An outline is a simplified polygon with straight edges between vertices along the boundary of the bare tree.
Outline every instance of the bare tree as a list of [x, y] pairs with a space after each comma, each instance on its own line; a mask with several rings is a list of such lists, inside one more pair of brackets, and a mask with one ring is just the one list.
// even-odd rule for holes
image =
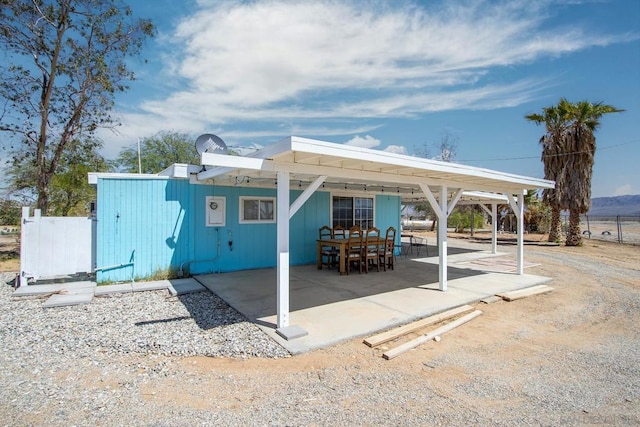
[[73, 141], [95, 141], [93, 134], [99, 128], [115, 127], [118, 123], [110, 114], [116, 93], [126, 91], [128, 82], [135, 79], [127, 64], [128, 57], [139, 54], [145, 39], [153, 35], [154, 27], [150, 21], [133, 19], [131, 9], [119, 0], [3, 0], [0, 10], [0, 44], [6, 59], [0, 69], [0, 130], [10, 134], [8, 150], [18, 157], [30, 154], [35, 164], [37, 207], [46, 213], [49, 204], [50, 184], [64, 152]]

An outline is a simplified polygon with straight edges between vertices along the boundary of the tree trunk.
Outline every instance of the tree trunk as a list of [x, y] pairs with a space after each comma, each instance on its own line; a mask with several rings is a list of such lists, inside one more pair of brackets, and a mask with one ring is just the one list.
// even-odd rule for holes
[[582, 238], [580, 228], [580, 214], [578, 210], [570, 210], [569, 221], [569, 227], [567, 236], [566, 241], [566, 246], [580, 246], [582, 243]]
[[41, 215], [46, 216], [48, 210], [49, 198], [49, 191], [48, 182], [40, 176], [38, 176], [37, 184], [36, 185], [38, 197], [37, 200], [36, 207], [41, 210]]
[[548, 242], [560, 242], [561, 236], [561, 212], [560, 208], [556, 206], [551, 206], [551, 219], [549, 231], [549, 235]]

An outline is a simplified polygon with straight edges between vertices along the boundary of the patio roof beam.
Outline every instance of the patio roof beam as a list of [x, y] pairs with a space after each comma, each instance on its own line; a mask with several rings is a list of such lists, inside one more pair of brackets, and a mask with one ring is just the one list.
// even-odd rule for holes
[[[488, 178], [479, 178], [472, 182], [467, 177], [454, 180], [449, 178], [453, 175], [447, 174], [446, 176], [436, 173], [430, 176], [428, 172], [417, 174], [404, 174], [396, 172], [387, 172], [345, 167], [310, 164], [297, 164], [252, 158], [242, 158], [235, 156], [227, 156], [208, 153], [203, 153], [203, 162], [207, 162], [206, 166], [218, 166], [211, 169], [199, 172], [197, 176], [198, 180], [204, 180], [224, 175], [258, 175], [270, 174], [281, 168], [288, 168], [292, 173], [317, 176], [323, 175], [338, 179], [355, 179], [379, 183], [383, 185], [415, 185], [417, 181], [434, 186], [446, 185], [448, 187], [459, 188], [463, 187], [475, 191], [481, 191], [497, 193], [508, 191], [515, 193], [522, 191], [523, 187], [515, 183], [511, 186], [500, 183], [492, 184]], [[234, 163], [235, 166], [226, 166]], [[242, 160], [236, 162], [236, 158]]]
[[480, 182], [470, 183], [465, 183], [449, 180], [442, 180], [437, 175], [433, 177], [412, 175], [404, 175], [393, 173], [387, 173], [328, 166], [306, 165], [289, 165], [291, 173], [313, 175], [326, 175], [331, 178], [348, 179], [356, 179], [360, 181], [369, 181], [379, 183], [382, 185], [406, 185], [415, 186], [417, 181], [426, 185], [439, 186], [444, 185], [448, 187], [469, 189], [475, 191], [482, 191], [496, 193], [502, 193], [505, 191], [512, 191], [515, 193], [521, 191], [522, 187], [516, 185], [505, 187], [504, 183], [494, 185]]
[[463, 189], [459, 189], [455, 194], [448, 206], [447, 215], [447, 217], [451, 214], [452, 210], [453, 210], [463, 194]]
[[326, 174], [325, 176], [320, 176], [309, 185], [298, 197], [291, 205], [289, 209], [289, 218], [290, 220], [304, 204], [323, 183], [327, 178]]

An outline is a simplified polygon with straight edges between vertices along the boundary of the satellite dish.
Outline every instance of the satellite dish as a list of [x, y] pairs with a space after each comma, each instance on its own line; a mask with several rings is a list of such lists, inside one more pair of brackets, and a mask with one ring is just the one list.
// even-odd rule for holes
[[196, 149], [199, 155], [201, 155], [206, 152], [216, 154], [227, 154], [228, 152], [227, 147], [224, 141], [219, 137], [213, 134], [202, 134], [196, 139], [195, 144]]

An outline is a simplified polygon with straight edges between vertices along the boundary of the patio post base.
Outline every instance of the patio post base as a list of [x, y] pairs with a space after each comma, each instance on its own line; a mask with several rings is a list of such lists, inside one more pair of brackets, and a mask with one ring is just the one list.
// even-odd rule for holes
[[288, 341], [308, 335], [308, 332], [299, 326], [295, 325], [291, 325], [286, 327], [276, 329], [276, 333]]

